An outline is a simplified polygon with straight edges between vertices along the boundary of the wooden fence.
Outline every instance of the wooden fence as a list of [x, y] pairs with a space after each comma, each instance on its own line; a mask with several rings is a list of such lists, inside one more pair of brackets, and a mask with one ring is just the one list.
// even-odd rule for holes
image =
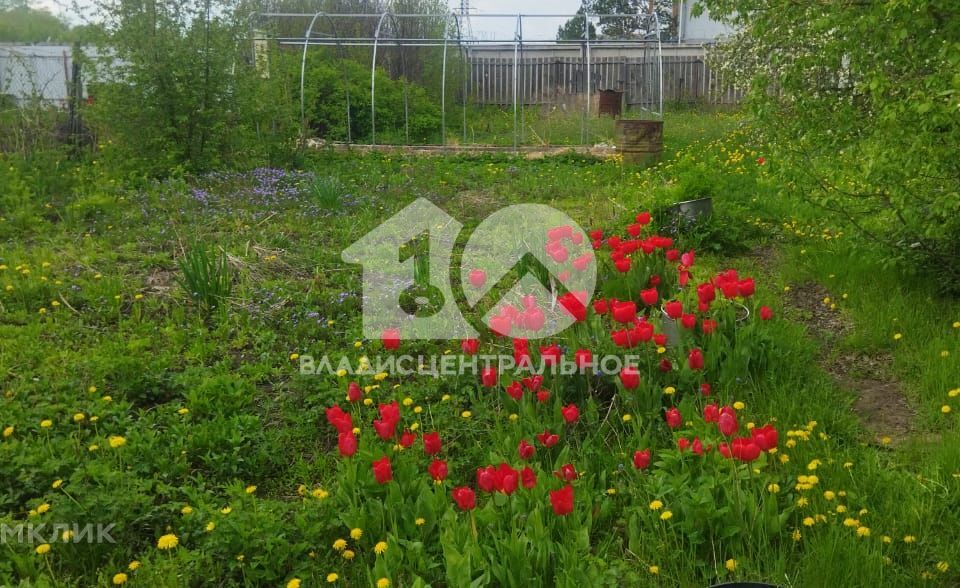
[[[518, 59], [517, 101], [523, 104], [555, 104], [586, 93], [585, 60], [581, 57], [553, 57], [537, 56]], [[666, 55], [662, 57], [663, 69], [663, 104], [685, 103], [733, 104], [739, 102], [743, 92], [728, 84], [708, 67], [702, 55]], [[652, 57], [633, 57], [611, 56], [592, 59], [590, 68], [591, 92], [595, 94], [601, 90], [614, 90], [624, 92], [626, 106], [650, 108], [658, 103], [656, 91], [659, 80], [657, 61]], [[508, 105], [513, 103], [514, 60], [510, 57], [482, 57], [474, 55], [469, 58], [469, 95], [476, 103]]]

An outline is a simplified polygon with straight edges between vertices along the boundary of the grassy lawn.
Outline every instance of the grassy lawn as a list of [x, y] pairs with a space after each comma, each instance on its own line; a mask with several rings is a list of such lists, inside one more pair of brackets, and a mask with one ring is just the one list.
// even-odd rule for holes
[[[157, 182], [113, 176], [108, 160], [52, 173], [35, 162], [0, 160], [0, 186], [6, 187], [0, 229], [0, 524], [45, 526], [37, 542], [6, 540], [0, 547], [0, 585], [93, 586], [120, 582], [143, 586], [319, 584], [432, 586], [701, 586], [733, 580], [765, 581], [784, 586], [869, 586], [956, 585], [960, 580], [960, 366], [960, 302], [937, 298], [935, 284], [899, 273], [837, 218], [783, 195], [751, 130], [737, 114], [677, 112], [666, 117], [664, 161], [648, 170], [624, 167], [617, 161], [568, 156], [531, 160], [502, 155], [406, 158], [318, 151], [305, 155], [301, 170], [263, 169]], [[544, 378], [545, 401], [527, 393], [519, 403], [505, 393], [511, 374], [489, 390], [474, 376], [299, 374], [300, 356], [348, 358], [353, 365], [391, 352], [361, 335], [361, 268], [341, 261], [341, 251], [419, 197], [427, 198], [470, 229], [508, 204], [538, 202], [563, 210], [583, 228], [621, 235], [639, 212], [654, 211], [652, 234], [666, 204], [712, 196], [715, 215], [673, 245], [697, 253], [684, 303], [696, 307], [695, 287], [731, 267], [757, 280], [750, 319], [713, 339], [690, 332], [678, 346], [642, 345], [641, 387], [628, 389], [616, 374]], [[707, 404], [735, 407], [739, 436], [771, 423], [779, 433], [777, 448], [747, 462], [722, 457], [717, 446], [729, 439], [701, 416]], [[401, 410], [400, 431], [439, 432], [449, 473], [443, 483], [432, 482], [420, 439], [410, 448], [379, 439], [371, 425], [380, 405], [396, 400]], [[202, 252], [225, 265], [230, 293], [203, 305], [201, 287], [183, 288], [181, 261]], [[529, 349], [557, 341], [568, 359], [579, 348], [612, 351], [610, 320], [590, 310], [584, 324]], [[534, 470], [538, 483], [511, 493], [477, 491], [477, 468], [503, 463]], [[351, 414], [361, 450], [343, 458], [326, 410], [337, 403]], [[638, 291], [647, 285], [612, 269], [607, 248], [597, 252], [602, 291]], [[111, 524], [112, 542], [64, 541], [58, 524]], [[402, 341], [401, 352], [428, 355], [460, 353], [459, 341]], [[549, 495], [569, 483], [575, 492], [573, 513], [556, 515]], [[370, 463], [387, 455], [393, 464], [393, 482], [376, 483]], [[476, 508], [464, 511], [450, 497], [454, 487], [476, 489]], [[485, 333], [480, 349], [512, 354], [510, 342]], [[708, 358], [704, 371], [689, 368], [688, 352], [700, 345]], [[714, 448], [700, 456], [677, 445], [695, 438]], [[676, 406], [684, 417], [676, 429], [664, 425], [663, 412]], [[521, 438], [535, 444], [536, 456], [524, 461], [516, 451]], [[650, 466], [634, 468], [634, 451], [651, 449]], [[346, 402], [349, 382], [359, 383], [364, 402]], [[546, 429], [561, 435], [552, 448], [534, 440]], [[580, 412], [576, 423], [568, 424], [561, 409], [573, 403]], [[664, 357], [675, 366], [669, 373], [656, 369]], [[759, 320], [760, 306], [771, 308], [773, 319]], [[565, 463], [578, 473], [563, 481]]]

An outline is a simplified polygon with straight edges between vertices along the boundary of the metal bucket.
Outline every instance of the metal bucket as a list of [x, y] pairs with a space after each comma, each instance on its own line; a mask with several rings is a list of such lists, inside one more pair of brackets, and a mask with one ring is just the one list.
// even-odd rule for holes
[[659, 161], [662, 154], [663, 144], [663, 121], [643, 120], [628, 120], [620, 119], [615, 122], [615, 132], [617, 144], [625, 164], [638, 165], [647, 165]]
[[701, 199], [679, 202], [667, 208], [667, 214], [683, 226], [696, 224], [702, 217], [709, 217], [712, 213], [712, 198], [701, 198]]
[[598, 92], [598, 115], [602, 116], [607, 115], [616, 118], [620, 118], [622, 111], [622, 102], [623, 92], [612, 90], [602, 90]]

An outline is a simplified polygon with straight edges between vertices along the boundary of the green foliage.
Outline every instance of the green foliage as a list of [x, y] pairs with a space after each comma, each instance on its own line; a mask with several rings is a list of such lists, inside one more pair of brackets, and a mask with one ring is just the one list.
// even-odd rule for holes
[[208, 310], [212, 310], [222, 305], [231, 294], [234, 276], [225, 252], [215, 253], [203, 245], [198, 245], [185, 252], [183, 256], [177, 261], [181, 274], [178, 278], [178, 282], [187, 294], [191, 298]]
[[[372, 140], [373, 127], [370, 86], [371, 78], [369, 64], [351, 60], [333, 60], [319, 51], [310, 55], [307, 68], [305, 91], [307, 99], [307, 124], [319, 137], [333, 141], [346, 141], [348, 137], [347, 126], [347, 94], [349, 91], [350, 115], [350, 137], [353, 142], [368, 143]], [[376, 138], [378, 143], [439, 143], [441, 116], [439, 104], [423, 87], [403, 80], [390, 78], [382, 68], [376, 69]], [[405, 124], [405, 110], [409, 115]], [[296, 74], [299, 78], [299, 67]]]
[[951, 0], [909, 0], [898, 2], [805, 3], [786, 10], [778, 0], [705, 0], [711, 16], [727, 18], [740, 29], [716, 55], [725, 75], [750, 86], [750, 105], [770, 145], [776, 148], [771, 158], [785, 194], [806, 199], [820, 206], [826, 214], [844, 217], [906, 271], [921, 271], [937, 280], [944, 290], [960, 292], [960, 176], [955, 146], [960, 140], [956, 101], [960, 93], [960, 42], [960, 8]]
[[67, 40], [70, 36], [68, 25], [48, 11], [29, 8], [23, 3], [15, 3], [6, 7], [0, 4], [0, 42], [33, 43], [47, 43]]

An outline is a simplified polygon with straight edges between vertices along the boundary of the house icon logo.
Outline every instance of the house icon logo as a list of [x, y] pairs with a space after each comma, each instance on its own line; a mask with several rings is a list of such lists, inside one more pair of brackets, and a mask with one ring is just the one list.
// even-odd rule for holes
[[[341, 252], [343, 261], [363, 266], [363, 336], [378, 339], [385, 329], [397, 329], [402, 339], [461, 339], [478, 337], [487, 328], [502, 336], [536, 339], [556, 335], [581, 317], [596, 286], [596, 264], [592, 247], [583, 230], [567, 215], [551, 207], [539, 204], [510, 205], [491, 214], [471, 233], [454, 266], [454, 253], [463, 225], [427, 199], [418, 199]], [[475, 324], [466, 318], [461, 308], [482, 319]]]

